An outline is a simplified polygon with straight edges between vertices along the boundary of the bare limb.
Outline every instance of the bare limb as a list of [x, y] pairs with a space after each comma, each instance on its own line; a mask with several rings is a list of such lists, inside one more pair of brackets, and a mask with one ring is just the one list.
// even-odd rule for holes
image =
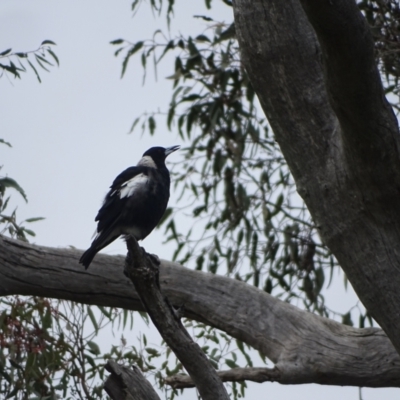
[[[281, 301], [250, 285], [229, 278], [187, 269], [176, 263], [162, 261], [160, 269], [160, 282], [163, 292], [174, 306], [185, 305], [185, 316], [218, 328], [235, 338], [248, 344], [270, 359], [281, 372], [280, 383], [314, 383], [334, 385], [377, 387], [400, 387], [400, 358], [383, 331], [375, 328], [361, 329], [352, 328], [301, 310]], [[68, 249], [60, 249], [37, 246], [0, 236], [0, 295], [18, 294], [57, 298], [98, 305], [124, 308], [132, 310], [143, 310], [143, 306], [131, 282], [123, 273], [124, 257], [98, 254], [92, 266], [86, 273], [78, 261], [83, 251]]]
[[229, 397], [223, 384], [212, 365], [207, 358], [199, 346], [194, 342], [176, 314], [175, 311], [167, 299], [161, 294], [158, 276], [159, 274], [159, 268], [146, 253], [143, 248], [139, 247], [136, 241], [133, 237], [129, 236], [126, 240], [128, 251], [128, 255], [126, 259], [125, 271], [133, 283], [147, 312], [166, 343], [173, 351], [193, 380], [203, 400], [228, 400]]
[[[280, 372], [278, 368], [234, 368], [234, 369], [223, 371], [218, 371], [218, 375], [223, 382], [236, 382], [251, 381], [259, 383], [266, 382], [280, 382]], [[189, 375], [178, 374], [173, 376], [167, 377], [164, 382], [175, 389], [191, 388], [195, 386]]]

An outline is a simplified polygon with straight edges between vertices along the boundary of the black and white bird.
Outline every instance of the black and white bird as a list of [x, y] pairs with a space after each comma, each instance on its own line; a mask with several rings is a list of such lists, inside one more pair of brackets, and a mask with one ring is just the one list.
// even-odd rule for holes
[[132, 235], [137, 240], [143, 240], [155, 228], [165, 212], [170, 194], [170, 176], [165, 164], [166, 157], [174, 151], [178, 150], [180, 146], [173, 146], [168, 148], [158, 147], [152, 147], [144, 153], [137, 166], [126, 168], [113, 182], [95, 219], [98, 223], [96, 236], [88, 250], [84, 252], [79, 262], [87, 269], [97, 253], [121, 235]]

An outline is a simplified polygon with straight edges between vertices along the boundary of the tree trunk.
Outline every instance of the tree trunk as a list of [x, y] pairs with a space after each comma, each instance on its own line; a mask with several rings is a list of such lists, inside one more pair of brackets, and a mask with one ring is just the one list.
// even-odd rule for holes
[[299, 0], [235, 0], [234, 5], [236, 30], [244, 64], [295, 180], [298, 191], [306, 203], [323, 239], [338, 260], [363, 304], [385, 331], [396, 348], [400, 352], [400, 140], [397, 121], [385, 97], [373, 53], [373, 43], [369, 28], [353, 0], [303, 0], [304, 11]]

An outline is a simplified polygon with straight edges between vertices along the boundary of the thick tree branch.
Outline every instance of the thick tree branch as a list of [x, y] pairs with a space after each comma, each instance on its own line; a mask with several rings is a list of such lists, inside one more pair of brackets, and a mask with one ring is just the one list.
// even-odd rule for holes
[[[276, 368], [234, 368], [234, 369], [223, 371], [218, 371], [218, 375], [223, 382], [236, 382], [251, 381], [259, 383], [266, 382], [280, 382], [281, 372]], [[165, 378], [165, 383], [176, 389], [191, 388], [195, 386], [189, 375], [179, 374]]]
[[151, 259], [142, 248], [139, 247], [136, 241], [133, 237], [129, 236], [126, 240], [128, 251], [126, 262], [125, 272], [129, 277], [134, 285], [145, 308], [157, 329], [166, 343], [172, 350], [180, 361], [191, 377], [202, 399], [207, 400], [228, 400], [229, 396], [221, 380], [218, 376], [215, 370], [199, 346], [194, 342], [176, 314], [174, 310], [167, 299], [161, 294], [159, 282], [159, 268]]
[[[374, 53], [374, 42], [367, 22], [353, 0], [301, 0], [304, 9], [317, 35], [322, 51], [325, 81], [329, 98], [343, 130], [343, 138], [347, 143], [346, 149], [357, 154], [364, 159], [366, 168], [376, 167], [375, 163], [398, 163], [400, 138], [396, 138], [397, 122], [394, 113], [385, 98], [380, 76], [376, 63]], [[383, 153], [388, 159], [382, 160]], [[382, 174], [378, 175], [382, 180]]]
[[[279, 300], [245, 283], [219, 276], [186, 269], [178, 264], [162, 261], [160, 272], [160, 282], [164, 293], [175, 306], [185, 305], [185, 316], [205, 323], [220, 329], [233, 337], [250, 345], [270, 359], [281, 372], [280, 383], [312, 383], [374, 387], [400, 387], [400, 358], [384, 333], [379, 329], [356, 329], [303, 311]], [[57, 298], [104, 306], [119, 307], [134, 310], [143, 310], [140, 300], [128, 278], [123, 275], [124, 258], [99, 254], [89, 270], [85, 271], [78, 263], [81, 251], [70, 249], [56, 249], [33, 245], [0, 236], [0, 295], [18, 294]]]
[[111, 360], [109, 360], [104, 368], [111, 373], [104, 384], [104, 388], [108, 395], [114, 400], [160, 400], [160, 398], [138, 368], [134, 366], [130, 368], [122, 366]]
[[[299, 0], [235, 0], [234, 5], [236, 31], [242, 53], [242, 59], [296, 182], [297, 188], [307, 205], [323, 239], [335, 255], [364, 305], [383, 328], [400, 353], [400, 235], [400, 169], [399, 134], [397, 124], [385, 99], [372, 55], [371, 39], [366, 25], [355, 6], [353, 0], [304, 0], [303, 3], [322, 43], [322, 51], [316, 35], [306, 16]], [[321, 59], [325, 60], [325, 76]]]

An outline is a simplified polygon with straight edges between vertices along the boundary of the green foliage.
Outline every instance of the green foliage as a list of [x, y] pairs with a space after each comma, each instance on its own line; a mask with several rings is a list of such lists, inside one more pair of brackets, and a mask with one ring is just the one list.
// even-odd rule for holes
[[37, 67], [49, 72], [48, 68], [56, 64], [59, 65], [59, 59], [52, 49], [52, 46], [57, 44], [50, 40], [44, 40], [36, 50], [25, 52], [12, 52], [11, 48], [7, 49], [0, 53], [0, 78], [9, 74], [16, 78], [21, 78], [21, 73], [27, 72], [26, 64], [32, 69], [40, 83], [41, 81], [40, 75]]
[[[135, 13], [137, 12], [140, 7], [140, 5], [147, 2], [153, 12], [154, 13], [160, 16], [162, 14], [163, 10], [163, 5], [167, 2], [166, 17], [169, 26], [171, 19], [172, 15], [173, 17], [173, 12], [175, 0], [168, 0], [164, 3], [163, 0], [151, 0], [148, 2], [145, 0], [134, 0], [131, 4], [131, 10]], [[211, 2], [211, 0], [206, 0], [206, 4]]]
[[[251, 283], [288, 301], [301, 299], [305, 307], [324, 315], [329, 315], [321, 291], [325, 278], [325, 271], [329, 271], [337, 264], [332, 264], [330, 253], [319, 240], [315, 227], [301, 199], [296, 195], [293, 180], [265, 119], [261, 116], [254, 89], [241, 65], [233, 25], [217, 23], [212, 18], [201, 16], [210, 25], [205, 31], [195, 37], [180, 36], [171, 40], [159, 30], [152, 40], [131, 43], [120, 38], [111, 43], [119, 47], [114, 54], [123, 56], [122, 74], [126, 73], [128, 62], [134, 54], [138, 55], [146, 72], [149, 59], [154, 61], [156, 69], [162, 60], [167, 59], [174, 64], [173, 73], [167, 78], [172, 81], [173, 91], [167, 112], [142, 115], [133, 122], [132, 130], [140, 126], [142, 130], [154, 134], [157, 122], [165, 113], [168, 129], [177, 131], [182, 140], [186, 140], [185, 159], [174, 174], [173, 181], [185, 207], [168, 211], [168, 215], [163, 221], [168, 241], [175, 242], [176, 248], [174, 259], [188, 266], [214, 273], [221, 273]], [[184, 212], [191, 215], [192, 226], [186, 232], [179, 220], [175, 217]]]
[[[8, 210], [10, 198], [8, 194], [9, 189], [13, 189], [22, 196], [27, 203], [27, 197], [21, 186], [12, 178], [5, 176], [0, 176], [0, 234], [7, 234], [19, 240], [27, 241], [27, 236], [35, 236], [35, 233], [30, 229], [26, 228], [25, 223], [30, 223], [42, 220], [43, 218], [39, 217], [33, 218], [29, 218], [21, 222], [17, 222], [16, 209], [9, 213]], [[0, 138], [0, 143], [11, 147], [11, 144]], [[0, 165], [0, 171], [2, 168]]]
[[104, 366], [109, 357], [118, 362], [134, 363], [144, 368], [148, 363], [148, 355], [144, 350], [127, 347], [123, 336], [119, 346], [111, 346], [110, 352], [104, 353], [96, 342], [97, 334], [108, 325], [109, 329], [127, 327], [128, 318], [133, 325], [133, 315], [124, 310], [109, 308], [98, 308], [70, 302], [32, 297], [8, 296], [0, 299], [0, 397], [6, 399], [100, 399], [105, 398], [102, 387], [105, 376]]
[[[71, 349], [65, 338], [63, 331], [59, 327], [59, 323], [63, 316], [48, 300], [36, 298], [22, 299], [17, 296], [1, 298], [0, 321], [0, 340], [1, 344], [0, 361], [0, 393], [3, 398], [28, 398], [29, 394], [34, 394], [40, 398], [56, 399], [52, 381], [58, 372], [62, 372]], [[69, 378], [60, 376], [60, 386], [64, 380]]]

